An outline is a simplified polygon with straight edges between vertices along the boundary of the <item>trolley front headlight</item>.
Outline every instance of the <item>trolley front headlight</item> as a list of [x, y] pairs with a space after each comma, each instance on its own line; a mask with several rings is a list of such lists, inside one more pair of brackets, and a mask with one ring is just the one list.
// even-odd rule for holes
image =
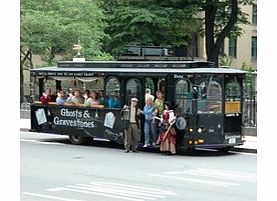
[[189, 140], [188, 143], [190, 145], [195, 144], [193, 145], [204, 144], [205, 140], [204, 142], [204, 139], [197, 139], [199, 140], [196, 140], [192, 141], [194, 140]]
[[203, 126], [201, 128], [200, 126], [197, 130], [198, 133], [203, 133], [205, 129]]
[[197, 131], [198, 133], [202, 133], [203, 131], [203, 129], [201, 127], [197, 129]]
[[204, 139], [199, 139], [198, 142], [199, 144], [203, 144], [204, 143]]

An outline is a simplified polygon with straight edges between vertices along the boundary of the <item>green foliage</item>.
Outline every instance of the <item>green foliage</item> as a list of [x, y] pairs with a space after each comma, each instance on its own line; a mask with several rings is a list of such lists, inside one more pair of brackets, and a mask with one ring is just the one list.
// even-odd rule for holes
[[[229, 22], [231, 11], [231, 0], [150, 0], [152, 1], [146, 0], [103, 0], [103, 7], [107, 16], [107, 21], [109, 25], [105, 32], [110, 35], [110, 39], [106, 41], [105, 46], [106, 50], [114, 53], [119, 51], [127, 45], [145, 45], [168, 46], [173, 46], [178, 47], [183, 46], [187, 46], [192, 35], [196, 32], [202, 33], [203, 36], [206, 31], [201, 28], [206, 19], [199, 16], [200, 12], [208, 11], [209, 4], [212, 4], [215, 9], [215, 13], [213, 21], [214, 28], [211, 33], [215, 43], [218, 37]], [[226, 33], [224, 37], [237, 37], [243, 34], [243, 31], [239, 25], [248, 23], [246, 13], [243, 12], [239, 6], [235, 25]], [[248, 5], [253, 4], [254, 0], [239, 0], [239, 5]], [[215, 44], [219, 47], [223, 44]]]
[[240, 68], [242, 70], [246, 71], [250, 73], [252, 73], [256, 71], [255, 67], [251, 66], [249, 66], [245, 63], [247, 62], [243, 62]]
[[21, 0], [21, 46], [26, 47], [34, 53], [40, 54], [50, 64], [55, 63], [54, 55], [59, 53], [70, 59], [76, 55], [76, 51], [72, 49], [74, 44], [77, 44], [78, 38], [80, 41], [83, 48], [81, 51], [82, 55], [87, 59], [92, 59], [101, 55], [103, 55], [102, 47], [104, 38], [106, 37], [104, 30], [107, 25], [105, 22], [105, 17], [102, 11], [99, 7], [99, 1], [83, 0]]
[[[41, 54], [49, 64], [55, 62], [54, 57], [55, 54], [62, 54], [66, 58], [71, 59], [76, 55], [76, 51], [72, 50], [73, 46], [79, 39], [83, 48], [80, 53], [88, 60], [98, 58], [102, 55], [104, 59], [110, 59], [108, 52], [115, 55], [127, 45], [144, 45], [165, 46], [182, 47], [187, 46], [193, 34], [201, 32], [201, 27], [206, 19], [200, 17], [199, 12], [205, 11], [209, 4], [214, 4], [216, 9], [213, 34], [215, 41], [219, 35], [227, 24], [230, 16], [230, 12], [231, 0], [140, 0], [31, 0], [21, 0], [21, 46], [35, 53]], [[240, 23], [247, 23], [246, 14], [239, 8], [237, 22], [227, 34], [226, 37], [231, 36], [238, 36], [244, 32], [239, 26]], [[239, 0], [239, 4], [252, 4], [255, 0]], [[223, 44], [216, 44], [220, 46]]]
[[[229, 21], [231, 10], [231, 0], [199, 0], [195, 1], [191, 0], [191, 4], [195, 5], [194, 6], [199, 8], [198, 12], [202, 11], [205, 12], [209, 3], [210, 3], [214, 5], [216, 9], [214, 22], [215, 28], [214, 30], [215, 38], [220, 34]], [[241, 6], [244, 5], [252, 5], [257, 1], [255, 0], [239, 0], [238, 3], [239, 7], [238, 8], [237, 22], [236, 23], [232, 28], [230, 32], [228, 33], [226, 37], [238, 37], [240, 36], [244, 33], [243, 29], [239, 26], [242, 24], [250, 24], [250, 23], [247, 18], [248, 18], [248, 14], [242, 11]], [[205, 36], [204, 35], [205, 30], [203, 28], [201, 31], [201, 35]], [[203, 23], [204, 21], [206, 19], [203, 19]]]
[[102, 52], [102, 53], [92, 58], [92, 60], [95, 60], [98, 61], [96, 60], [101, 61], [111, 61], [115, 60], [114, 57], [113, 57], [108, 53]]
[[246, 87], [248, 90], [251, 89], [255, 88], [255, 85], [254, 87], [255, 83], [256, 76], [257, 75], [253, 74], [256, 70], [253, 66], [249, 66], [244, 62], [243, 62], [240, 68], [240, 69], [249, 72], [246, 74], [245, 81]]
[[225, 54], [221, 55], [219, 57], [219, 65], [222, 66], [231, 66], [232, 58], [228, 56]]
[[164, 1], [132, 0], [122, 0], [120, 1], [104, 1], [103, 7], [106, 11], [107, 21], [109, 25], [106, 31], [111, 37], [106, 44], [106, 49], [114, 53], [118, 52], [123, 49], [127, 45], [143, 45], [166, 46], [185, 46], [193, 33], [198, 29], [200, 25], [198, 19], [192, 17], [195, 12], [193, 9], [185, 9], [179, 4], [183, 1]]

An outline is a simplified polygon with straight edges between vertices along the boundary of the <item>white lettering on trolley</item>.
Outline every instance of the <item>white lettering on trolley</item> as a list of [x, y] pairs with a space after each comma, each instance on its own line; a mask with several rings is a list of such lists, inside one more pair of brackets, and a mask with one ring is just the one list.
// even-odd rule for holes
[[183, 75], [174, 74], [174, 79], [177, 79], [175, 78], [180, 79], [184, 78]]
[[63, 108], [62, 108], [60, 112], [60, 115], [63, 117], [71, 117], [76, 119], [62, 119], [59, 117], [54, 117], [54, 121], [53, 119], [55, 125], [66, 126], [82, 128], [94, 128], [95, 126], [95, 125], [94, 121], [83, 121], [78, 118], [82, 118], [86, 119], [90, 118], [90, 114], [88, 110], [82, 111], [78, 110], [78, 109], [71, 111], [67, 109]]

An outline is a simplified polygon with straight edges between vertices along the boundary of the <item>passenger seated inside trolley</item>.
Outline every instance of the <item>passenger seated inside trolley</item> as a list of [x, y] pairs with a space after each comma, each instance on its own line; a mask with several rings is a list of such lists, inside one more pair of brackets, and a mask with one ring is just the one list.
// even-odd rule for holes
[[66, 94], [66, 93], [63, 89], [57, 90], [57, 98], [53, 94], [51, 98], [51, 90], [49, 87], [43, 94], [40, 98], [39, 101], [35, 101], [36, 103], [40, 103], [44, 105], [48, 105], [49, 104], [54, 105], [54, 104], [58, 105], [75, 106], [81, 106], [88, 107], [99, 106], [103, 108], [105, 107], [110, 108], [120, 108], [120, 101], [118, 96], [114, 95], [112, 96], [112, 100], [108, 105], [109, 100], [107, 96], [105, 96], [103, 91], [101, 92], [102, 96], [95, 90], [93, 90], [90, 94], [90, 90], [86, 89], [82, 94], [82, 90], [77, 89]]

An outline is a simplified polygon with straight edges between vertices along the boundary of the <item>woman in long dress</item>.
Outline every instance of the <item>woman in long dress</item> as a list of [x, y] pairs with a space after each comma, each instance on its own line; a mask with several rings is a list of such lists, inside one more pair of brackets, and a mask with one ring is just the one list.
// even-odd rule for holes
[[157, 142], [157, 144], [160, 144], [160, 149], [163, 154], [167, 155], [176, 154], [176, 132], [174, 127], [173, 127], [176, 118], [173, 110], [172, 109], [172, 104], [168, 101], [167, 100], [164, 104], [165, 109], [163, 112], [162, 118], [160, 119], [162, 123], [161, 129]]

